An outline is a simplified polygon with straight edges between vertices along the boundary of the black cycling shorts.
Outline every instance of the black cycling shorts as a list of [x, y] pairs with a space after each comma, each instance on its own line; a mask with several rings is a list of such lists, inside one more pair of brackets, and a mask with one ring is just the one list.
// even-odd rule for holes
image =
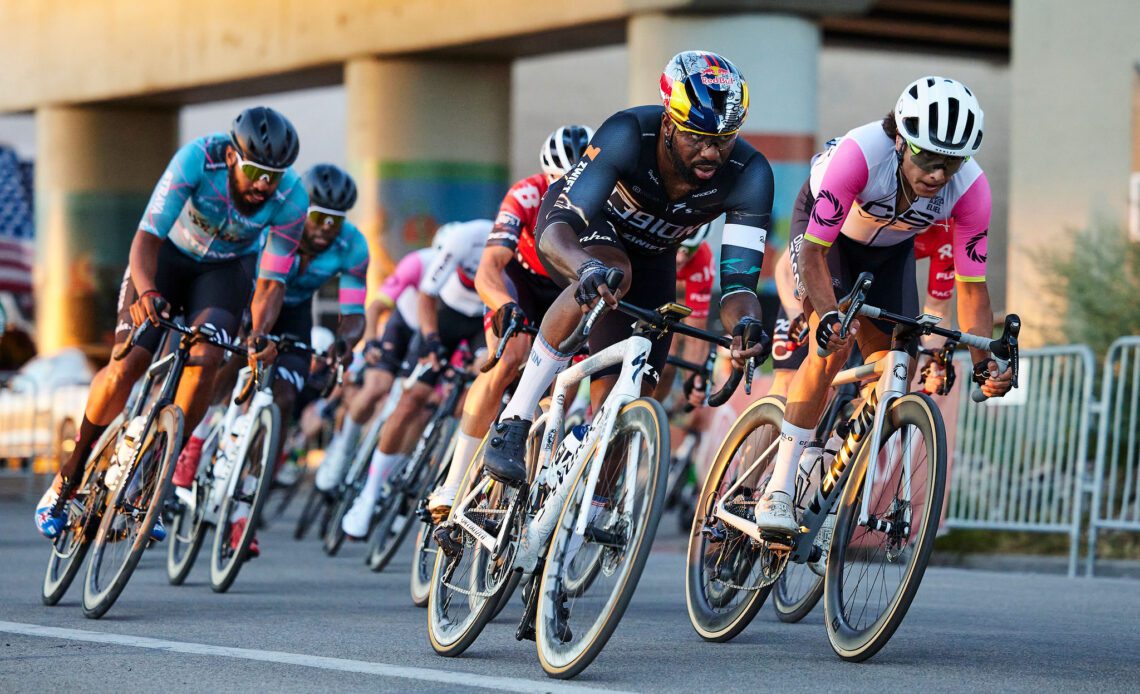
[[[507, 291], [514, 299], [525, 315], [529, 324], [536, 327], [541, 323], [547, 311], [561, 293], [562, 288], [550, 279], [531, 272], [525, 268], [516, 260], [512, 260], [505, 269]], [[488, 309], [485, 313], [484, 330], [490, 332], [494, 313]]]
[[[162, 297], [171, 303], [171, 316], [182, 315], [189, 326], [209, 324], [218, 329], [225, 340], [233, 341], [238, 334], [242, 314], [249, 302], [253, 290], [257, 256], [253, 254], [219, 262], [201, 262], [184, 254], [170, 240], [166, 240], [159, 249], [155, 279], [156, 289]], [[117, 309], [116, 344], [125, 342], [134, 328], [130, 315], [130, 308], [139, 296], [127, 268], [121, 285]], [[153, 354], [157, 350], [164, 331], [154, 326], [148, 326], [135, 344]]]
[[[310, 340], [313, 326], [312, 309], [312, 297], [307, 300], [294, 306], [283, 305], [277, 320], [269, 332], [276, 336], [289, 335], [307, 344]], [[302, 391], [309, 378], [311, 367], [311, 354], [306, 351], [286, 351], [280, 353], [276, 361], [276, 377], [287, 383], [298, 393]]]
[[773, 368], [777, 370], [797, 370], [806, 358], [807, 354], [809, 339], [801, 343], [793, 342], [790, 338], [788, 332], [792, 321], [786, 314], [784, 307], [780, 305], [777, 314], [772, 339], [772, 348], [771, 355]]
[[411, 369], [410, 350], [417, 331], [410, 327], [399, 310], [394, 307], [380, 338], [381, 348], [381, 355], [378, 362], [374, 367], [388, 372], [396, 376], [408, 375]]
[[[440, 301], [438, 305], [437, 315], [438, 337], [449, 358], [465, 339], [473, 353], [486, 346], [482, 318], [478, 316], [468, 316], [456, 311]], [[425, 370], [417, 380], [422, 383], [433, 386], [438, 382], [441, 371]], [[408, 361], [413, 364], [428, 354], [426, 348], [421, 340], [414, 357], [410, 356]]]
[[[676, 289], [676, 253], [671, 250], [651, 255], [631, 251], [625, 247], [616, 230], [603, 214], [598, 214], [578, 236], [582, 247], [605, 246], [616, 248], [624, 252], [629, 259], [632, 277], [629, 292], [622, 299], [636, 306], [652, 309], [677, 300]], [[595, 354], [607, 347], [628, 338], [633, 332], [633, 319], [619, 311], [607, 311], [595, 324], [588, 339], [590, 351]], [[651, 339], [652, 345], [648, 363], [652, 368], [645, 376], [651, 387], [656, 385], [669, 353], [671, 338], [671, 333]], [[559, 179], [544, 196], [538, 219], [544, 219], [551, 210], [566, 179]], [[539, 247], [538, 256], [552, 279], [562, 288], [570, 283], [556, 271]], [[620, 373], [620, 364], [598, 372], [597, 376], [616, 375]]]
[[[855, 280], [861, 272], [871, 272], [875, 279], [867, 295], [866, 304], [907, 316], [917, 316], [919, 312], [913, 237], [892, 246], [867, 246], [840, 234], [826, 255], [836, 297], [841, 298], [850, 292]], [[800, 272], [799, 254], [804, 243], [813, 243], [803, 240], [815, 201], [811, 193], [809, 180], [804, 186], [797, 197], [792, 214], [790, 228], [791, 258], [797, 296], [803, 299], [806, 295]], [[890, 336], [894, 324], [878, 319], [870, 319], [881, 330]]]

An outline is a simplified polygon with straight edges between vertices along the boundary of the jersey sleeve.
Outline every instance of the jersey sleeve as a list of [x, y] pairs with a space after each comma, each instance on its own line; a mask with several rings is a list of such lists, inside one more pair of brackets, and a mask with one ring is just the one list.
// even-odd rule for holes
[[979, 175], [970, 187], [954, 206], [951, 216], [954, 221], [953, 248], [953, 260], [957, 280], [965, 282], [985, 282], [988, 241], [988, 230], [990, 222], [992, 198], [988, 181], [983, 173]]
[[527, 178], [514, 183], [502, 201], [486, 246], [495, 246], [506, 247], [513, 251], [517, 249], [520, 236], [541, 203], [541, 195], [538, 188]]
[[869, 170], [865, 155], [855, 139], [849, 137], [842, 140], [833, 154], [821, 181], [804, 237], [808, 241], [828, 247], [834, 243], [859, 192], [863, 190], [868, 180]]
[[764, 156], [757, 152], [749, 161], [742, 172], [733, 191], [726, 200], [726, 219], [723, 232], [720, 261], [721, 301], [732, 294], [742, 292], [756, 292], [762, 266], [774, 194], [774, 181], [771, 167]]
[[539, 220], [539, 224], [546, 225], [556, 222], [568, 223], [578, 234], [585, 229], [590, 219], [601, 212], [619, 178], [632, 173], [637, 163], [641, 141], [641, 131], [636, 116], [627, 112], [619, 112], [605, 121], [594, 135], [580, 160], [565, 176], [565, 184], [554, 203], [553, 208], [544, 220]]
[[339, 281], [339, 302], [341, 315], [360, 314], [364, 313], [364, 305], [367, 293], [367, 272], [369, 261], [368, 247], [363, 237], [357, 234], [345, 260], [346, 267], [342, 268]]
[[457, 231], [447, 238], [446, 242], [438, 251], [432, 261], [425, 269], [419, 285], [419, 290], [428, 296], [437, 297], [446, 282], [456, 270], [463, 257], [468, 242], [467, 234]]
[[418, 287], [423, 274], [424, 268], [422, 258], [420, 253], [413, 252], [406, 255], [397, 265], [395, 269], [382, 283], [377, 294], [377, 298], [390, 308], [394, 306], [396, 302], [406, 289]]
[[292, 266], [304, 229], [304, 222], [308, 204], [308, 196], [300, 180], [294, 177], [296, 181], [285, 195], [285, 199], [271, 221], [267, 229], [267, 235], [258, 270], [258, 279], [266, 279], [284, 283]]
[[714, 258], [713, 253], [708, 243], [704, 241], [698, 248], [691, 259], [682, 268], [683, 275], [679, 278], [683, 281], [685, 289], [685, 305], [692, 309], [691, 317], [699, 319], [708, 318], [712, 290], [715, 276], [714, 271]]
[[139, 225], [140, 229], [163, 239], [168, 237], [175, 221], [203, 176], [206, 157], [205, 149], [201, 140], [195, 140], [185, 145], [177, 151], [155, 187]]

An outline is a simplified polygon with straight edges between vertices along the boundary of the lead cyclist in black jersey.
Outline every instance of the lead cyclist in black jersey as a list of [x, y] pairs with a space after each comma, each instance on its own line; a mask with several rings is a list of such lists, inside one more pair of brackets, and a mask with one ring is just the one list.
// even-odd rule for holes
[[[725, 326], [735, 326], [732, 356], [735, 366], [764, 355], [768, 342], [759, 324], [760, 306], [755, 293], [773, 201], [773, 175], [767, 159], [737, 135], [748, 111], [748, 85], [734, 65], [716, 54], [689, 50], [673, 57], [660, 77], [663, 106], [643, 106], [617, 112], [601, 125], [579, 162], [564, 177], [555, 182], [544, 196], [536, 225], [539, 259], [563, 291], [546, 315], [517, 389], [497, 422], [485, 453], [484, 467], [492, 477], [508, 484], [525, 483], [524, 444], [538, 400], [572, 356], [557, 350], [599, 298], [614, 307], [619, 296], [635, 305], [653, 308], [675, 300], [676, 248], [702, 225], [726, 213], [720, 265], [722, 289], [721, 320]], [[598, 320], [589, 334], [590, 350], [595, 353], [632, 335], [631, 319], [618, 312], [609, 312]], [[656, 338], [649, 357], [650, 377], [645, 379], [646, 394], [651, 393], [668, 353], [670, 336]], [[617, 367], [591, 383], [591, 396], [597, 407], [619, 373]], [[625, 271], [620, 287], [607, 287], [605, 279], [611, 267]], [[751, 338], [744, 350], [746, 332]]]

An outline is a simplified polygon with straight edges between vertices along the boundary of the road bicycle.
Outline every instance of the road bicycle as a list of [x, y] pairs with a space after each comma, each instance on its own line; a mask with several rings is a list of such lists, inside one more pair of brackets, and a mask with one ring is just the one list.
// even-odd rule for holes
[[[691, 622], [703, 639], [722, 642], [738, 634], [754, 616], [766, 592], [790, 563], [825, 562], [824, 596], [827, 631], [832, 648], [844, 660], [861, 661], [871, 657], [886, 644], [904, 618], [925, 572], [939, 520], [947, 472], [946, 435], [940, 412], [928, 394], [908, 392], [920, 336], [933, 333], [991, 353], [1003, 371], [1010, 367], [1015, 388], [1017, 383], [1019, 317], [1008, 315], [1000, 339], [937, 328], [937, 316], [906, 317], [864, 304], [873, 277], [864, 272], [840, 305], [843, 334], [857, 314], [894, 323], [891, 351], [874, 362], [839, 372], [832, 385], [871, 383], [854, 413], [834, 426], [842, 442], [834, 459], [826, 460], [822, 480], [811, 496], [798, 502], [804, 507], [798, 535], [763, 532], [754, 524], [754, 507], [762, 496], [776, 449], [782, 411], [779, 399], [763, 398], [743, 413], [720, 448], [707, 477], [690, 534], [686, 579], [686, 599]], [[834, 508], [834, 530], [828, 547], [815, 542]]]
[[[636, 320], [633, 335], [566, 369], [556, 378], [551, 406], [531, 427], [527, 450], [528, 464], [537, 471], [530, 487], [506, 485], [480, 475], [473, 464], [467, 474], [473, 481], [435, 534], [441, 543], [429, 593], [429, 639], [438, 654], [455, 657], [469, 647], [499, 607], [516, 571], [525, 575], [525, 612], [515, 638], [535, 640], [542, 668], [551, 677], [568, 678], [577, 675], [597, 657], [619, 622], [639, 580], [662, 512], [669, 451], [669, 427], [662, 407], [655, 399], [640, 397], [651, 345], [649, 337], [671, 331], [727, 346], [731, 339], [681, 324], [691, 309], [670, 303], [654, 311], [619, 303], [618, 309]], [[564, 404], [581, 380], [618, 363], [622, 370], [613, 388], [591, 422], [562, 436]], [[599, 301], [559, 350], [572, 353], [582, 343], [606, 305]], [[714, 406], [727, 401], [743, 374], [735, 370], [725, 384], [709, 401]], [[610, 270], [606, 284], [612, 287], [621, 282], [620, 272]]]

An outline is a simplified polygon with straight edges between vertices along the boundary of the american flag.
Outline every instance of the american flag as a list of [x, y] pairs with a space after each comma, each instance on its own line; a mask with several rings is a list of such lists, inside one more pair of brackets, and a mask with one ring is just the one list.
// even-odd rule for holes
[[30, 162], [20, 162], [12, 149], [0, 146], [0, 290], [18, 293], [30, 293], [32, 289], [32, 273], [34, 226]]

